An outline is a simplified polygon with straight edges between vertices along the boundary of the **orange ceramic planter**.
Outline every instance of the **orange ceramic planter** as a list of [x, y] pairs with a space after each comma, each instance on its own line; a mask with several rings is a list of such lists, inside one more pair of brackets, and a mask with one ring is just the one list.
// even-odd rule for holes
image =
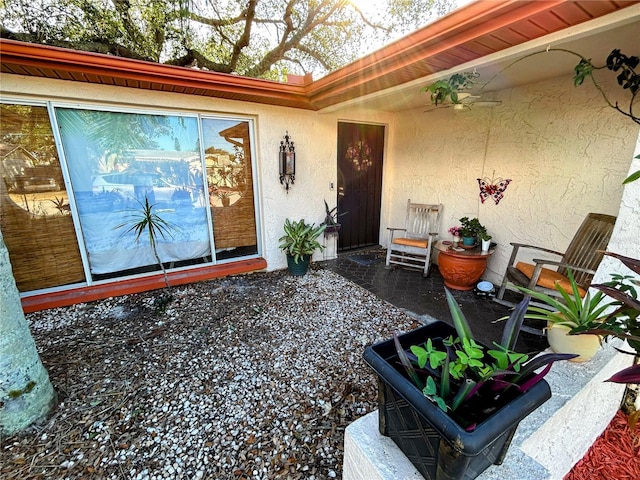
[[444, 284], [449, 288], [457, 290], [471, 290], [475, 286], [482, 276], [486, 268], [488, 255], [461, 255], [445, 251], [441, 251], [438, 258], [438, 263], [439, 269], [444, 279]]

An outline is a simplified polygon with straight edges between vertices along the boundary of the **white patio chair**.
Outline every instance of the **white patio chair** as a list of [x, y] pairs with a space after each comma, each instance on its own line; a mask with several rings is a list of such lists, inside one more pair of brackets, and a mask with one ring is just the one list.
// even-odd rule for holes
[[396, 264], [410, 268], [422, 270], [423, 276], [427, 276], [431, 262], [431, 248], [437, 238], [440, 216], [443, 208], [442, 204], [428, 204], [412, 203], [410, 198], [407, 202], [405, 228], [387, 228], [390, 234], [386, 258], [386, 265]]

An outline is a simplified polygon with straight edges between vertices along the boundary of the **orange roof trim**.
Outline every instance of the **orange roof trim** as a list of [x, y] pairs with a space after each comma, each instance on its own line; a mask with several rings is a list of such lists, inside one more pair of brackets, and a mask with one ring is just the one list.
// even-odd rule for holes
[[505, 0], [501, 1], [476, 1], [397, 41], [352, 63], [316, 81], [310, 81], [310, 76], [294, 77], [290, 84], [142, 61], [8, 40], [0, 40], [1, 72], [6, 73], [196, 95], [310, 110], [319, 110], [342, 102], [397, 86], [465, 63], [637, 4], [640, 0], [613, 1], [571, 0]]

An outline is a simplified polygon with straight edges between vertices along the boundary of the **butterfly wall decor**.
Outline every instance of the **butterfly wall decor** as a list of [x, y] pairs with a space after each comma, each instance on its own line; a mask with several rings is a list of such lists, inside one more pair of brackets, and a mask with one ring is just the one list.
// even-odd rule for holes
[[487, 198], [491, 197], [497, 205], [503, 197], [505, 191], [512, 179], [507, 179], [497, 178], [492, 179], [486, 178], [477, 178], [480, 190], [479, 196], [483, 204]]

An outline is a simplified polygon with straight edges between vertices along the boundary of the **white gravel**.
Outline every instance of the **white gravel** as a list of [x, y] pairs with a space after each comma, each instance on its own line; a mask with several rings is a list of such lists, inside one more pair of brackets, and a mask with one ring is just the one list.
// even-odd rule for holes
[[284, 478], [324, 479], [341, 477], [343, 430], [350, 422], [376, 408], [376, 385], [374, 375], [361, 359], [364, 346], [389, 337], [393, 330], [404, 331], [417, 324], [405, 313], [328, 270], [314, 269], [303, 277], [292, 277], [284, 272], [240, 276], [171, 288], [174, 300], [165, 314], [154, 314], [153, 299], [163, 292], [151, 292], [28, 314], [32, 332], [59, 397], [59, 405], [47, 421], [18, 436], [1, 439], [0, 472], [3, 479], [53, 478], [158, 479], [261, 479]]

